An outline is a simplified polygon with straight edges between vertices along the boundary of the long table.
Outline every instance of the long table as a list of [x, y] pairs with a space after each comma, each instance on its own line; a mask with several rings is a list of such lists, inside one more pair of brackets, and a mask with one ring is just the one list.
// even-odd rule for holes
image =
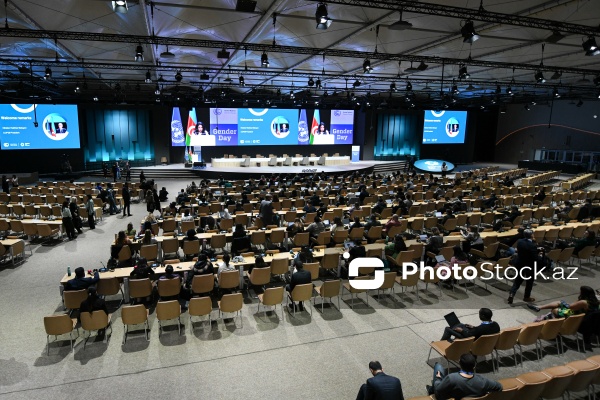
[[[245, 160], [245, 158], [213, 158], [210, 163], [214, 167], [241, 167], [241, 165]], [[350, 163], [350, 156], [327, 156], [324, 161], [324, 165], [346, 165]], [[267, 166], [271, 158], [250, 158], [250, 166], [257, 166], [258, 163], [262, 166]], [[289, 157], [292, 159], [292, 163], [300, 163], [305, 157]], [[320, 157], [308, 157], [309, 161], [315, 164], [319, 161]], [[281, 157], [277, 157], [277, 162], [282, 164], [288, 158]]]

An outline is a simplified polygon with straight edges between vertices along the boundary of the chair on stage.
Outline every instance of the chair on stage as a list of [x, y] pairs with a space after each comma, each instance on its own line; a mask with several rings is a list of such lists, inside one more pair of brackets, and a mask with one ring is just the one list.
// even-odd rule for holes
[[242, 163], [239, 165], [242, 167], [250, 167], [250, 160], [252, 160], [248, 157], [246, 157]]
[[325, 165], [325, 161], [326, 157], [325, 155], [322, 155], [317, 162], [318, 165]]
[[284, 160], [283, 165], [284, 166], [291, 166], [292, 164], [292, 158], [290, 157], [288, 157]]
[[301, 166], [305, 166], [309, 165], [309, 157], [303, 157], [302, 161], [300, 163]]
[[271, 157], [268, 163], [268, 166], [277, 166], [277, 157]]

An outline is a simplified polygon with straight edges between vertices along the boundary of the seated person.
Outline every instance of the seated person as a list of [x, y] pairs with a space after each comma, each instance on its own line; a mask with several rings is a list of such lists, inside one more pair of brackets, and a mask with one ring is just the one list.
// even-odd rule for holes
[[517, 217], [522, 215], [522, 214], [519, 210], [518, 206], [514, 205], [511, 206], [511, 211], [505, 214], [507, 215], [501, 219], [494, 224], [493, 228], [496, 232], [497, 231], [501, 229], [503, 225], [503, 222], [509, 222], [512, 224]]
[[305, 213], [313, 213], [317, 212], [317, 210], [315, 206], [310, 202], [312, 201], [307, 201], [303, 209]]
[[[312, 282], [311, 273], [303, 269], [303, 262], [299, 258], [295, 258], [293, 264], [295, 267], [295, 272], [291, 275], [290, 283], [286, 285], [286, 290], [288, 294], [290, 301], [289, 307], [293, 310], [295, 306], [291, 300], [291, 294], [294, 289], [296, 285], [307, 284]], [[299, 302], [298, 306], [301, 311], [304, 311], [303, 302]]]
[[387, 232], [390, 228], [395, 226], [399, 226], [402, 224], [399, 220], [399, 216], [395, 214], [390, 218], [390, 219], [385, 225], [383, 229]]
[[303, 263], [310, 263], [314, 262], [314, 259], [313, 254], [309, 246], [302, 246], [300, 251], [296, 254], [295, 258], [297, 258]]
[[312, 223], [306, 228], [306, 232], [308, 232], [312, 237], [316, 237], [322, 232], [325, 230], [325, 227], [321, 220], [320, 216], [315, 216], [313, 223]]
[[330, 230], [333, 237], [334, 233], [339, 230], [344, 232], [345, 228], [340, 217], [334, 217], [333, 224], [332, 223]]
[[441, 225], [443, 225], [450, 219], [456, 218], [456, 217], [453, 213], [453, 212], [452, 208], [447, 208], [446, 213], [443, 218], [441, 222]]
[[244, 227], [243, 224], [236, 224], [235, 227], [235, 229], [232, 235], [232, 238], [239, 238], [247, 236], [247, 232], [246, 232]]
[[144, 235], [142, 239], [142, 245], [148, 245], [155, 244], [158, 242], [157, 241], [152, 234], [151, 230], [147, 229], [144, 233]]
[[80, 311], [80, 315], [85, 312], [89, 312], [90, 314], [95, 311], [104, 311], [108, 315], [109, 313], [104, 299], [98, 297], [96, 289], [93, 285], [87, 288], [88, 292], [88, 298], [82, 301], [79, 311]]
[[186, 288], [190, 289], [192, 284], [193, 277], [196, 275], [213, 275], [214, 273], [213, 265], [208, 259], [207, 254], [199, 253], [198, 260], [188, 274], [187, 279], [185, 285]]
[[361, 385], [361, 387], [357, 396], [357, 400], [380, 399], [404, 399], [401, 382], [397, 377], [391, 376], [384, 373], [380, 361], [371, 361], [369, 364], [369, 369], [373, 377], [368, 379], [366, 383]]
[[461, 371], [446, 375], [444, 367], [438, 363], [435, 364], [432, 385], [427, 387], [428, 394], [435, 394], [436, 400], [461, 399], [465, 397], [479, 397], [491, 392], [500, 391], [503, 389], [500, 383], [474, 373], [476, 362], [476, 357], [469, 353], [461, 355], [459, 362]]
[[269, 267], [269, 265], [265, 262], [263, 257], [261, 256], [257, 256], [255, 259], [255, 263], [248, 266], [248, 274], [250, 274], [251, 273], [253, 268], [262, 268]]
[[193, 229], [188, 229], [190, 230], [186, 231], [186, 236], [182, 239], [185, 241], [191, 241], [198, 240], [198, 238], [196, 235], [196, 231]]
[[481, 308], [479, 311], [479, 317], [481, 321], [480, 325], [476, 326], [465, 324], [461, 324], [451, 327], [446, 327], [441, 340], [446, 340], [452, 342], [452, 336], [459, 339], [471, 337], [478, 339], [480, 336], [494, 334], [500, 332], [500, 328], [498, 323], [492, 320], [493, 312], [488, 308]]
[[479, 233], [479, 229], [477, 225], [471, 225], [468, 233], [461, 229], [461, 234], [465, 240], [463, 244], [463, 248], [465, 252], [469, 252], [471, 248], [483, 251], [484, 246], [483, 243], [483, 239]]
[[159, 191], [159, 201], [163, 202], [168, 200], [168, 192], [165, 187], [161, 187], [163, 188]]
[[165, 274], [161, 276], [160, 276], [159, 280], [179, 279], [181, 279], [180, 275], [176, 273], [174, 273], [174, 267], [170, 264], [165, 267]]
[[129, 277], [132, 279], [146, 279], [155, 280], [155, 273], [153, 269], [149, 266], [145, 258], [139, 258], [137, 264], [131, 272]]
[[586, 230], [583, 237], [574, 241], [569, 245], [574, 247], [573, 255], [578, 255], [579, 251], [586, 247], [591, 246], [596, 246], [596, 236], [594, 231]]
[[428, 239], [425, 245], [425, 252], [431, 252], [437, 255], [441, 249], [444, 245], [444, 240], [442, 235], [437, 227], [433, 227], [431, 231], [432, 235]]
[[237, 269], [231, 264], [230, 263], [230, 255], [228, 254], [224, 254], [222, 260], [221, 264], [219, 266], [217, 271], [218, 281], [220, 283], [221, 276], [222, 272], [230, 271], [234, 271]]
[[125, 231], [126, 236], [129, 237], [135, 237], [136, 235], [136, 231], [133, 227], [133, 224], [130, 222], [129, 222]]
[[481, 211], [484, 211], [485, 209], [494, 208], [498, 199], [495, 193], [492, 193], [489, 199], [484, 200], [481, 209]]
[[350, 233], [353, 231], [351, 230], [355, 228], [359, 228], [363, 227], [363, 225], [360, 221], [360, 217], [354, 217], [353, 223], [350, 225], [349, 232]]
[[550, 303], [541, 306], [537, 306], [529, 303], [526, 305], [531, 309], [537, 312], [541, 310], [551, 310], [550, 312], [535, 319], [536, 322], [554, 318], [565, 318], [574, 315], [576, 315], [599, 310], [599, 301], [593, 289], [588, 286], [581, 286], [578, 300], [570, 304], [565, 302], [564, 300]]
[[379, 222], [375, 214], [371, 214], [371, 215], [368, 222], [366, 222], [365, 226], [364, 224], [365, 232], [368, 232], [371, 227], [376, 226], [381, 226], [380, 220]]
[[382, 196], [379, 196], [377, 203], [373, 206], [372, 211], [372, 212], [377, 214], [381, 214], [383, 210], [387, 207], [387, 203], [385, 201]]
[[99, 273], [96, 271], [92, 277], [85, 277], [85, 271], [83, 267], [77, 267], [74, 272], [75, 273], [75, 277], [69, 280], [65, 286], [65, 290], [77, 290], [86, 289], [91, 286], [96, 284], [99, 279]]
[[288, 233], [288, 238], [292, 238], [297, 234], [295, 233], [300, 233], [304, 232], [304, 224], [303, 224], [301, 219], [296, 217], [295, 222], [287, 226], [286, 230]]
[[396, 234], [394, 237], [394, 241], [386, 245], [385, 250], [385, 254], [390, 256], [395, 259], [401, 251], [407, 251], [408, 249], [406, 245], [402, 234]]
[[184, 222], [194, 221], [194, 218], [191, 214], [190, 216], [190, 211], [187, 207], [184, 212], [184, 214], [181, 218], [181, 221]]

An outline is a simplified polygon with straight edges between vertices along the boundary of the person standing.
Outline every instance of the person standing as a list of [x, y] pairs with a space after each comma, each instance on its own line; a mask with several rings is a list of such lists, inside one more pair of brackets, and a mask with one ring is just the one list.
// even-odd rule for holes
[[123, 217], [128, 216], [132, 216], [130, 209], [131, 201], [131, 196], [127, 181], [125, 182], [123, 186], [122, 192], [123, 204]]
[[534, 270], [538, 256], [538, 247], [532, 239], [533, 233], [531, 230], [527, 229], [523, 232], [524, 238], [517, 241], [517, 259], [515, 266], [518, 272], [509, 293], [508, 304], [512, 304], [515, 295], [524, 280], [526, 283], [524, 297], [525, 302], [530, 303], [536, 301], [531, 296], [534, 280]]
[[117, 163], [115, 162], [112, 167], [113, 179], [113, 180], [115, 183], [117, 179], [118, 169]]
[[74, 227], [76, 228], [79, 234], [83, 233], [82, 228], [82, 223], [81, 219], [79, 215], [79, 206], [77, 205], [77, 201], [76, 197], [72, 197], [71, 199], [71, 203], [69, 205], [69, 209], [71, 213]]
[[368, 379], [361, 387], [359, 391], [356, 400], [404, 400], [402, 388], [400, 380], [396, 377], [384, 373], [381, 363], [378, 361], [371, 361], [369, 364], [369, 369], [373, 377]]
[[125, 167], [126, 177], [126, 181], [130, 181], [131, 179], [131, 167], [129, 161], [126, 161]]
[[154, 196], [152, 190], [150, 190], [150, 189], [146, 191], [146, 195], [145, 198], [146, 202], [147, 212], [152, 213], [154, 212], [155, 208], [154, 200]]
[[2, 175], [2, 190], [4, 193], [8, 193], [10, 192], [9, 181], [6, 175]]
[[91, 230], [95, 229], [95, 215], [94, 204], [91, 193], [90, 195], [89, 193], [87, 196], [86, 208], [88, 215], [88, 223], [89, 227]]
[[67, 234], [69, 240], [76, 239], [77, 235], [75, 234], [75, 230], [73, 222], [73, 218], [69, 208], [69, 202], [65, 200], [62, 205], [62, 223], [65, 230]]
[[274, 224], [274, 214], [272, 202], [272, 198], [270, 194], [267, 194], [264, 200], [261, 201], [259, 210], [261, 218], [265, 226]]
[[12, 187], [15, 188], [13, 187], [18, 187], [19, 185], [18, 181], [18, 177], [17, 176], [13, 174], [11, 184], [12, 182]]

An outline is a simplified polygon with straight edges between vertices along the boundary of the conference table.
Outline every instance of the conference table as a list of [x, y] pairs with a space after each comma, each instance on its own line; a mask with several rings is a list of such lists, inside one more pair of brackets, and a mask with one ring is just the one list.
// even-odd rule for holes
[[[241, 167], [242, 163], [247, 159], [244, 158], [212, 158], [211, 163], [212, 167]], [[324, 165], [330, 166], [333, 165], [348, 165], [350, 162], [350, 156], [326, 156], [324, 160]], [[264, 157], [266, 158], [250, 158], [250, 166], [267, 166], [271, 158]], [[277, 163], [283, 165], [283, 163], [286, 159], [291, 158], [292, 164], [298, 164], [306, 157], [277, 157]], [[317, 166], [317, 163], [320, 159], [320, 157], [308, 157], [309, 163], [313, 163], [313, 166]], [[311, 165], [301, 165], [304, 167], [308, 167]]]
[[22, 239], [14, 239], [9, 238], [0, 240], [0, 244], [7, 249], [11, 257], [11, 261], [12, 265], [16, 264], [14, 260], [17, 255], [24, 253], [25, 249], [25, 241]]
[[[129, 292], [128, 283], [133, 267], [128, 267], [124, 268], [118, 268], [99, 273], [101, 279], [117, 278], [123, 281], [123, 291], [126, 302], [129, 302]], [[237, 268], [239, 272], [240, 280], [239, 286], [243, 288], [244, 282], [244, 271], [249, 267], [255, 263], [255, 256], [245, 256], [242, 261], [236, 261], [231, 260], [230, 264]], [[272, 254], [267, 254], [263, 255], [264, 261], [268, 264], [275, 259], [285, 259], [290, 263], [289, 270], [291, 273], [293, 269], [292, 261], [297, 253], [291, 251]], [[340, 258], [345, 250], [343, 247], [334, 247], [332, 248], [324, 248], [314, 249], [312, 254], [314, 258], [321, 258], [328, 254], [337, 254]], [[176, 273], [183, 273], [182, 279], [185, 280], [187, 274], [193, 267], [196, 261], [185, 261], [172, 264]], [[385, 244], [383, 243], [365, 244], [366, 251], [372, 250], [381, 251], [383, 259]], [[66, 274], [61, 278], [59, 285], [59, 291], [62, 298], [65, 286], [69, 280], [74, 278], [74, 274], [70, 275]], [[165, 273], [166, 266], [161, 265], [157, 265], [154, 269], [155, 274], [161, 275]], [[212, 261], [217, 269], [219, 260], [213, 259]], [[338, 265], [338, 277], [341, 269]]]

